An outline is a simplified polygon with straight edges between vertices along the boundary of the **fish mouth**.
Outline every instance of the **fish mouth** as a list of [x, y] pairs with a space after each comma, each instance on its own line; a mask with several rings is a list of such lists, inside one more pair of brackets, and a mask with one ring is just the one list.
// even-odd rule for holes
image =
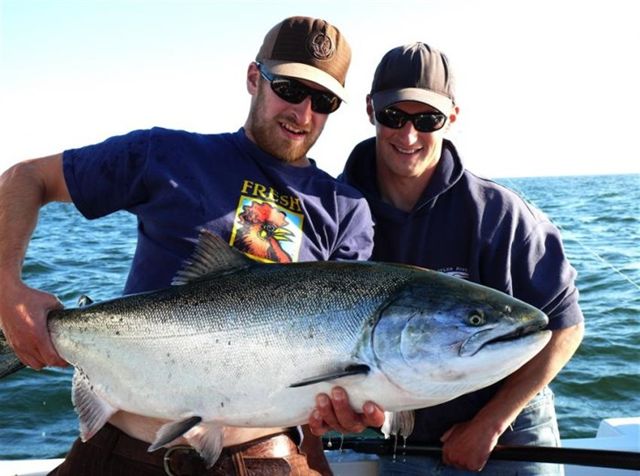
[[478, 331], [463, 342], [459, 350], [459, 357], [469, 357], [475, 355], [481, 350], [489, 346], [501, 343], [515, 341], [520, 339], [526, 336], [535, 334], [543, 329], [546, 323], [535, 322], [530, 324], [524, 325], [510, 331], [505, 332], [506, 329], [496, 326]]

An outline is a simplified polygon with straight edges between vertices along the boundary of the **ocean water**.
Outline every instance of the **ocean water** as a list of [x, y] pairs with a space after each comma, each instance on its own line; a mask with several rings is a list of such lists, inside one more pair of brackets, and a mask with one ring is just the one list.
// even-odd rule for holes
[[[640, 175], [499, 179], [501, 183], [517, 191], [529, 201], [546, 212], [562, 231], [567, 254], [578, 271], [578, 283], [581, 293], [581, 305], [586, 318], [586, 336], [578, 352], [553, 383], [562, 438], [593, 437], [602, 418], [640, 415]], [[120, 295], [135, 245], [135, 219], [124, 212], [93, 222], [83, 219], [71, 205], [51, 204], [43, 209], [26, 257], [23, 275], [29, 285], [56, 294], [66, 306], [75, 306], [78, 296], [85, 293], [97, 301]], [[0, 381], [0, 459], [57, 457], [64, 454], [78, 434], [77, 419], [70, 401], [71, 371], [55, 369], [37, 372], [26, 369]]]

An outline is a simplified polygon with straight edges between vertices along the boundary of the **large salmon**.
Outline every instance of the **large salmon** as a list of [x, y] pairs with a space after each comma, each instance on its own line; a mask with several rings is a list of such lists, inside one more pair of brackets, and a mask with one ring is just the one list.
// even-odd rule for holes
[[[549, 341], [551, 331], [542, 331], [548, 322], [544, 313], [503, 293], [453, 277], [415, 267], [369, 262], [316, 262], [285, 264], [261, 264], [250, 260], [211, 233], [203, 232], [193, 257], [169, 288], [50, 313], [48, 323], [51, 336], [58, 353], [75, 367], [72, 398], [80, 420], [81, 438], [90, 439], [118, 409], [168, 420], [150, 448], [155, 450], [182, 435], [213, 465], [223, 447], [222, 426], [292, 426], [306, 422], [315, 404], [315, 395], [337, 385], [343, 386], [357, 409], [367, 400], [373, 400], [391, 412], [435, 405], [499, 381], [523, 365]], [[0, 378], [19, 368], [20, 363], [0, 336]]]

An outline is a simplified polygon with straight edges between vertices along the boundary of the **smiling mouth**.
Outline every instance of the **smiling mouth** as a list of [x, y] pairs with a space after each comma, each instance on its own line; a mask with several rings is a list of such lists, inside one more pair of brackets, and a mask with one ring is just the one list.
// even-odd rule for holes
[[393, 145], [394, 149], [398, 152], [404, 155], [412, 155], [417, 153], [421, 151], [423, 149], [421, 148], [413, 148], [407, 149], [397, 146], [398, 145]]
[[302, 129], [297, 128], [293, 126], [290, 124], [284, 122], [280, 122], [280, 126], [287, 132], [298, 136], [305, 136], [308, 132]]

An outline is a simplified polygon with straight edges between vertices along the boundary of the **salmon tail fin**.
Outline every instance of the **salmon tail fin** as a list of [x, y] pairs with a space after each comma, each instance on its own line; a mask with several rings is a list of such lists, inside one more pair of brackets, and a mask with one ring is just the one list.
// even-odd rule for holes
[[24, 364], [20, 361], [9, 345], [2, 331], [0, 331], [0, 378], [5, 377], [23, 368]]

